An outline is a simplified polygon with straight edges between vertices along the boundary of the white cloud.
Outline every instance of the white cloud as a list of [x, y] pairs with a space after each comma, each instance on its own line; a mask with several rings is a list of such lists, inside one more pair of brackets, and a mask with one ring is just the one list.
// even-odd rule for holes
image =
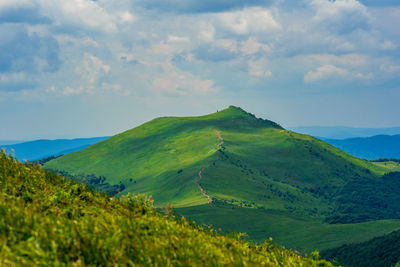
[[116, 83], [117, 84], [113, 84], [104, 82], [101, 85], [101, 87], [105, 89], [106, 90], [120, 91], [121, 89], [121, 85]]
[[272, 72], [267, 68], [267, 60], [264, 58], [262, 58], [258, 60], [249, 60], [248, 63], [248, 74], [252, 76], [259, 77], [268, 77], [272, 76]]
[[120, 22], [123, 23], [130, 23], [136, 21], [136, 17], [131, 13], [129, 11], [125, 11], [120, 14]]
[[397, 49], [398, 46], [392, 42], [388, 40], [385, 40], [381, 45], [381, 49], [386, 50], [393, 50]]
[[339, 55], [331, 54], [314, 54], [302, 56], [297, 56], [296, 59], [300, 60], [301, 64], [313, 65], [317, 64], [318, 65], [338, 65], [348, 67], [362, 67], [371, 64], [371, 59], [369, 56], [361, 54], [350, 53], [350, 54]]
[[400, 72], [400, 65], [393, 64], [389, 63], [385, 63], [380, 66], [380, 70], [381, 70], [388, 73], [393, 73]]
[[234, 33], [241, 35], [252, 33], [256, 33], [265, 32], [278, 29], [281, 27], [280, 25], [274, 18], [270, 11], [270, 10], [259, 7], [255, 7], [251, 8], [247, 8], [242, 10], [222, 13], [218, 15], [218, 17], [224, 27], [228, 29]]
[[68, 96], [69, 95], [76, 95], [80, 94], [84, 92], [84, 88], [81, 86], [77, 88], [73, 88], [69, 86], [66, 86], [63, 91], [63, 94]]
[[196, 76], [189, 72], [182, 71], [174, 67], [169, 63], [165, 63], [163, 69], [164, 67], [164, 72], [160, 75], [155, 78], [152, 82], [152, 86], [156, 91], [173, 95], [183, 96], [193, 94], [198, 94], [200, 95], [217, 93], [220, 89], [214, 86], [214, 81], [208, 79], [204, 80]]
[[172, 35], [169, 35], [168, 38], [168, 42], [173, 43], [186, 43], [190, 42], [189, 38], [188, 37], [184, 37]]
[[345, 77], [349, 75], [349, 72], [345, 69], [337, 67], [333, 65], [325, 65], [320, 67], [315, 71], [311, 71], [307, 73], [304, 77], [304, 82], [309, 83], [310, 83], [330, 78], [341, 78]]
[[341, 33], [349, 33], [360, 28], [365, 30], [369, 28], [370, 18], [366, 7], [356, 0], [337, 0], [333, 1], [325, 0], [310, 0], [310, 5], [315, 9], [315, 15], [313, 19], [318, 25], [325, 26], [327, 30], [336, 32]]
[[0, 71], [0, 92], [3, 91], [14, 91], [14, 92], [18, 91], [22, 91], [26, 89], [30, 89], [33, 88], [36, 82], [35, 76], [33, 75], [28, 74], [24, 72], [15, 72], [1, 73]]
[[98, 80], [100, 78], [106, 74], [110, 72], [111, 68], [109, 65], [104, 64], [102, 60], [90, 54], [86, 53], [85, 53], [84, 57], [80, 65], [76, 67], [75, 72], [77, 74], [82, 77], [82, 79], [90, 83], [91, 84], [95, 84]]
[[109, 32], [116, 31], [117, 27], [116, 23], [120, 20], [118, 15], [112, 15], [99, 5], [99, 3], [91, 0], [67, 0], [69, 1], [57, 0], [50, 1], [44, 0], [37, 0], [41, 6], [44, 13], [55, 21], [57, 25], [62, 26], [73, 25], [77, 26], [79, 25], [106, 31]]
[[64, 44], [83, 45], [87, 47], [99, 48], [101, 46], [98, 42], [91, 38], [87, 36], [83, 37], [75, 37], [70, 35], [64, 34], [57, 34], [59, 35], [54, 35], [54, 37], [59, 43]]
[[212, 24], [204, 22], [201, 22], [199, 26], [200, 29], [199, 30], [198, 38], [199, 38], [201, 42], [211, 42], [215, 39], [214, 38], [216, 32], [215, 28]]
[[0, 12], [1, 10], [1, 9], [5, 9], [11, 7], [32, 7], [34, 6], [34, 2], [29, 0], [3, 0], [1, 1], [0, 2]]
[[255, 37], [248, 37], [250, 38], [246, 41], [243, 41], [241, 44], [241, 49], [240, 47], [241, 52], [245, 55], [250, 55], [258, 53], [260, 51], [268, 53], [272, 52], [272, 50], [271, 46], [264, 44], [258, 42]]

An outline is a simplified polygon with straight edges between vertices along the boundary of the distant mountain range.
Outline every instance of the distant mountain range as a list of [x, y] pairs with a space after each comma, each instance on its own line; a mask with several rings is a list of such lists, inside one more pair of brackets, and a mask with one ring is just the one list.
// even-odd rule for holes
[[369, 137], [379, 135], [396, 135], [400, 134], [400, 127], [380, 128], [361, 128], [338, 126], [300, 126], [298, 127], [289, 127], [290, 130], [301, 133], [311, 135], [315, 137], [327, 139], [341, 139], [361, 137]]
[[6, 149], [7, 153], [12, 153], [16, 156], [18, 160], [23, 161], [29, 160], [30, 161], [38, 160], [46, 157], [53, 156], [57, 156], [81, 150], [91, 145], [104, 140], [109, 137], [95, 137], [93, 138], [64, 139], [48, 140], [38, 140], [8, 145], [0, 144], [0, 147]]
[[360, 158], [370, 159], [387, 158], [393, 158], [400, 159], [400, 135], [378, 135], [373, 137], [361, 138], [350, 138], [341, 140], [333, 139], [322, 139], [325, 141], [348, 153]]
[[21, 143], [26, 141], [20, 140], [0, 140], [0, 147], [2, 146], [16, 144]]

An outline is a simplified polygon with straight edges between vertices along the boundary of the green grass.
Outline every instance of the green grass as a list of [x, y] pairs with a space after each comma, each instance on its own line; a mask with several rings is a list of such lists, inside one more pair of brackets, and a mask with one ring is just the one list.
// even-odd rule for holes
[[[220, 130], [225, 141], [225, 152], [234, 159], [238, 159], [256, 172], [265, 171], [269, 177], [257, 177], [257, 180], [273, 180], [285, 183], [290, 187], [296, 186], [309, 187], [329, 184], [340, 185], [347, 179], [355, 175], [364, 175], [366, 171], [379, 174], [383, 168], [353, 157], [323, 142], [311, 137], [283, 130], [280, 126], [271, 122], [258, 119], [238, 108], [232, 107], [220, 112], [205, 116], [181, 118], [169, 117], [156, 119], [78, 152], [72, 153], [48, 162], [44, 168], [66, 171], [75, 174], [92, 174], [105, 176], [110, 184], [124, 183], [126, 187], [125, 192], [139, 192], [152, 195], [159, 207], [170, 203], [180, 207], [207, 203], [194, 183], [200, 169], [205, 166], [211, 166], [214, 161], [218, 159], [217, 146], [219, 142], [215, 130]], [[212, 173], [212, 168], [206, 170], [209, 174], [204, 182], [213, 183], [216, 178], [238, 171], [232, 166], [227, 166]], [[228, 190], [236, 192], [238, 188], [232, 187]], [[214, 193], [220, 193], [220, 188], [215, 188]], [[243, 188], [249, 192], [254, 192], [249, 188]], [[319, 152], [320, 158], [314, 155]], [[183, 171], [178, 175], [179, 170]], [[242, 196], [232, 196], [238, 198]]]
[[0, 266], [332, 266], [329, 262], [302, 257], [291, 251], [278, 248], [268, 240], [261, 245], [254, 245], [240, 239], [240, 235], [223, 236], [210, 229], [204, 229], [190, 222], [167, 215], [162, 215], [156, 212], [149, 199], [135, 195], [118, 199], [90, 190], [86, 186], [42, 170], [38, 165], [27, 166], [0, 152]]
[[272, 237], [277, 244], [303, 252], [310, 252], [316, 249], [323, 250], [347, 244], [362, 242], [391, 232], [400, 229], [400, 220], [384, 220], [353, 224], [327, 224], [309, 217], [305, 216], [296, 215], [289, 212], [273, 210], [263, 210], [247, 208], [243, 208], [228, 206], [214, 206], [205, 205], [201, 206], [180, 208], [175, 209], [176, 213], [183, 216], [189, 220], [193, 220], [200, 224], [211, 225], [216, 229], [221, 229], [222, 233], [242, 231], [246, 233], [249, 240], [256, 242], [262, 242], [268, 238]]
[[400, 172], [400, 164], [399, 162], [391, 161], [385, 161], [383, 162], [370, 162], [373, 164], [379, 167], [387, 169], [388, 171], [392, 171]]

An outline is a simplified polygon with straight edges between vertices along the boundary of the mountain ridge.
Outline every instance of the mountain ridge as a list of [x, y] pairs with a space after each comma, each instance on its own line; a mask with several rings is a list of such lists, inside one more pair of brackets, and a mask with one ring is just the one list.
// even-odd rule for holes
[[[237, 107], [230, 107], [224, 110], [204, 116], [190, 117], [167, 117], [157, 118], [137, 127], [119, 134], [83, 150], [65, 155], [46, 163], [45, 168], [69, 173], [73, 175], [88, 175], [102, 177], [109, 183], [122, 189], [120, 196], [132, 192], [145, 193], [152, 196], [157, 207], [161, 208], [173, 204], [178, 213], [203, 223], [221, 225], [218, 221], [228, 211], [242, 228], [238, 229], [232, 224], [224, 224], [224, 229], [229, 230], [251, 232], [251, 239], [261, 240], [270, 236], [279, 238], [283, 245], [289, 244], [301, 250], [306, 250], [318, 248], [324, 249], [343, 244], [350, 234], [358, 241], [400, 228], [398, 218], [380, 212], [376, 209], [368, 209], [368, 203], [361, 205], [359, 201], [345, 197], [344, 192], [365, 182], [369, 185], [361, 188], [360, 195], [366, 198], [373, 186], [379, 184], [379, 191], [391, 186], [391, 181], [379, 182], [382, 175], [389, 171], [385, 166], [372, 163], [352, 156], [327, 143], [313, 137], [286, 130], [274, 122], [257, 118], [253, 115]], [[316, 239], [303, 243], [303, 237], [299, 237], [294, 243], [289, 243], [286, 235], [291, 235], [290, 230], [278, 232], [261, 221], [258, 225], [240, 223], [244, 214], [252, 214], [256, 221], [263, 217], [267, 211], [273, 211], [275, 218], [284, 221], [288, 227], [305, 227], [303, 222], [316, 226], [315, 234], [319, 231], [334, 231], [339, 226], [345, 234], [337, 236], [337, 242], [320, 242]], [[398, 214], [397, 206], [392, 206], [391, 214]], [[348, 212], [351, 207], [355, 208], [356, 213], [352, 214]], [[393, 219], [386, 224], [378, 220]], [[271, 229], [266, 232], [254, 229]], [[220, 139], [216, 131], [220, 133]]]

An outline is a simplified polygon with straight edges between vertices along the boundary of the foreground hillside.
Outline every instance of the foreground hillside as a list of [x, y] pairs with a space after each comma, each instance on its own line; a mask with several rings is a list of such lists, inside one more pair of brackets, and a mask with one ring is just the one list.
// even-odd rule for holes
[[224, 231], [247, 232], [251, 240], [262, 241], [272, 236], [281, 245], [307, 252], [332, 248], [348, 243], [361, 242], [400, 229], [400, 204], [398, 196], [392, 189], [397, 187], [397, 180], [391, 176], [382, 176], [389, 171], [383, 164], [375, 164], [352, 156], [318, 139], [286, 130], [276, 123], [258, 118], [237, 107], [232, 106], [219, 112], [199, 117], [169, 117], [159, 118], [117, 135], [83, 150], [63, 156], [46, 163], [45, 167], [62, 173], [74, 179], [85, 180], [87, 176], [94, 187], [102, 187], [107, 183], [119, 189], [119, 196], [132, 192], [145, 193], [152, 196], [158, 208], [173, 204], [177, 213], [190, 218], [199, 223], [212, 224]]
[[276, 266], [332, 266], [327, 261], [315, 261], [309, 258], [301, 257], [293, 252], [274, 247], [269, 240], [262, 245], [252, 245], [236, 238], [217, 235], [213, 230], [205, 230], [183, 219], [178, 220], [171, 216], [163, 216], [153, 210], [150, 199], [136, 196], [129, 196], [122, 199], [113, 199], [106, 195], [89, 190], [86, 186], [44, 171], [39, 166], [26, 166], [0, 152], [0, 266], [12, 266], [16, 265], [31, 266], [63, 265], [84, 266], [88, 265], [119, 266], [131, 265], [156, 266], [182, 266], [229, 265], [242, 266], [253, 265]]

